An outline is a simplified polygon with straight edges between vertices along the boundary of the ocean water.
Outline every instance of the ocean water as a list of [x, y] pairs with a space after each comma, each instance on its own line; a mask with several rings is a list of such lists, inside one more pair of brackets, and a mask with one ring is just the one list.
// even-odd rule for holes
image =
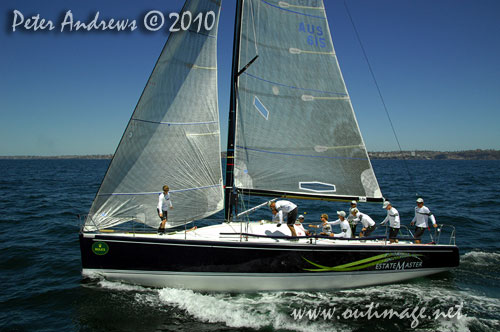
[[[456, 241], [461, 251], [461, 266], [452, 271], [396, 284], [362, 288], [316, 292], [264, 292], [243, 294], [225, 293], [204, 293], [174, 289], [156, 289], [100, 280], [82, 283], [78, 236], [79, 224], [78, 215], [87, 213], [108, 164], [108, 160], [0, 160], [0, 331], [271, 331], [500, 331], [500, 219], [500, 161], [411, 161], [408, 165], [419, 192], [436, 216], [438, 223], [453, 225], [457, 233]], [[408, 224], [413, 216], [415, 192], [402, 161], [374, 160], [373, 165], [383, 193], [399, 209], [403, 224]], [[300, 214], [306, 212], [306, 222], [316, 222], [322, 212], [334, 215], [336, 210], [349, 208], [346, 203], [299, 201]], [[361, 204], [359, 208], [380, 222], [386, 215], [379, 205]], [[263, 211], [255, 215], [256, 220], [268, 214]], [[387, 315], [391, 309], [397, 314]]]

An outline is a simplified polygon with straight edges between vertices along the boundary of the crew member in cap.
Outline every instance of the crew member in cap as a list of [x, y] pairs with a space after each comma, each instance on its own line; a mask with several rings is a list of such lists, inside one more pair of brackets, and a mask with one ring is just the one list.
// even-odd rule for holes
[[417, 205], [415, 208], [415, 215], [410, 225], [415, 225], [416, 227], [414, 235], [416, 245], [421, 243], [421, 238], [426, 228], [428, 228], [428, 223], [429, 217], [433, 225], [433, 227], [437, 228], [437, 224], [434, 216], [429, 209], [424, 204], [424, 200], [421, 198], [417, 198]]
[[331, 226], [339, 224], [342, 232], [337, 234], [331, 234], [331, 236], [342, 238], [351, 238], [352, 236], [351, 228], [346, 218], [346, 213], [343, 211], [337, 211], [338, 219], [332, 222], [328, 222]]
[[276, 210], [276, 218], [278, 221], [278, 227], [280, 227], [283, 222], [283, 216], [285, 212], [287, 216], [286, 218], [287, 224], [293, 237], [297, 236], [294, 228], [294, 224], [297, 218], [298, 210], [298, 206], [293, 203], [289, 201], [285, 200], [279, 200], [275, 202], [273, 201], [268, 203], [269, 208], [270, 206], [271, 211]]
[[350, 204], [350, 208], [349, 210], [350, 212], [348, 216], [347, 215], [347, 219], [351, 229], [351, 232], [353, 239], [356, 235], [356, 231], [357, 225], [358, 223], [353, 220], [355, 219], [354, 217], [351, 213], [352, 209], [356, 209], [357, 207], [357, 203], [354, 199]]
[[[304, 236], [304, 235], [308, 236], [312, 235], [310, 231], [305, 229], [303, 224], [304, 220], [305, 219], [303, 215], [299, 215], [299, 216], [295, 223], [296, 232], [298, 236]], [[303, 232], [303, 234], [300, 233]], [[298, 234], [297, 232], [298, 229]]]
[[383, 208], [387, 210], [387, 215], [385, 219], [381, 222], [381, 225], [385, 225], [389, 220], [389, 225], [390, 229], [389, 236], [390, 243], [398, 242], [397, 236], [400, 229], [400, 217], [398, 212], [392, 205], [389, 201], [385, 201], [383, 204]]
[[350, 210], [353, 217], [354, 217], [353, 222], [357, 222], [355, 223], [361, 222], [363, 226], [362, 230], [360, 233], [360, 237], [365, 237], [370, 235], [375, 229], [376, 228], [375, 223], [371, 217], [364, 213], [359, 212], [358, 208], [354, 208]]

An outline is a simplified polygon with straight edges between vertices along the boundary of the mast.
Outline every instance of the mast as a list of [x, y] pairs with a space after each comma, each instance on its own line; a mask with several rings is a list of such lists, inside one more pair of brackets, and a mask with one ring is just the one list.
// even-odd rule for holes
[[239, 66], [240, 36], [241, 32], [242, 0], [237, 0], [235, 15], [235, 25], [233, 41], [233, 51], [232, 68], [231, 81], [230, 106], [228, 124], [228, 138], [227, 147], [226, 170], [225, 199], [225, 220], [230, 221], [233, 213], [236, 208], [237, 200], [237, 191], [234, 187], [234, 161], [235, 141], [236, 119], [237, 97], [237, 90]]

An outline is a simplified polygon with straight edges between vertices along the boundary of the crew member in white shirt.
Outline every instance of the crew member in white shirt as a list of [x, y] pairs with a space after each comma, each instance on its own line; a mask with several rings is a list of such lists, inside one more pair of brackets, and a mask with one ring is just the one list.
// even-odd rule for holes
[[400, 229], [400, 217], [398, 212], [392, 205], [389, 201], [385, 201], [383, 204], [383, 208], [387, 210], [387, 215], [385, 219], [381, 222], [381, 225], [385, 225], [388, 221], [389, 223], [390, 230], [389, 235], [389, 239], [390, 243], [398, 243], [398, 241], [397, 236]]
[[[352, 238], [356, 237], [356, 232], [357, 224], [358, 223], [353, 221], [354, 219], [353, 215], [350, 212], [349, 215], [347, 217], [351, 230]], [[350, 204], [350, 208], [349, 211], [350, 211], [355, 208], [357, 208], [357, 203], [354, 199]]]
[[310, 224], [309, 227], [318, 228], [322, 227], [322, 231], [320, 233], [320, 235], [328, 236], [332, 236], [332, 228], [329, 222], [328, 221], [328, 215], [326, 214], [322, 214], [320, 218], [320, 219], [322, 223], [321, 225], [316, 225]]
[[339, 224], [342, 232], [337, 234], [332, 234], [331, 236], [342, 238], [351, 238], [352, 236], [351, 228], [346, 218], [346, 213], [343, 211], [337, 211], [338, 219], [332, 222], [328, 222], [331, 226]]
[[305, 219], [303, 215], [299, 215], [298, 218], [295, 223], [294, 227], [296, 228], [296, 232], [298, 236], [309, 236], [312, 234], [307, 230], [305, 229], [303, 224], [304, 220]]
[[161, 234], [165, 232], [165, 225], [167, 221], [168, 217], [168, 208], [173, 209], [173, 206], [170, 197], [169, 190], [169, 186], [165, 185], [164, 185], [162, 189], [163, 189], [163, 193], [160, 194], [157, 208], [158, 214], [161, 220], [161, 223], [158, 232]]
[[360, 213], [358, 209], [357, 208], [353, 208], [352, 210], [351, 208], [351, 214], [352, 214], [354, 218], [352, 221], [358, 223], [356, 222], [361, 222], [363, 226], [362, 230], [360, 233], [360, 237], [365, 237], [370, 235], [375, 229], [376, 228], [375, 223], [371, 217], [364, 213]]
[[278, 219], [278, 227], [280, 227], [283, 222], [283, 216], [286, 212], [287, 218], [286, 216], [287, 225], [293, 237], [297, 236], [294, 228], [294, 224], [297, 218], [298, 210], [298, 206], [293, 203], [289, 201], [283, 200], [279, 200], [275, 202], [269, 202], [268, 205], [271, 209], [271, 211], [276, 210], [277, 212], [276, 218]]
[[421, 238], [426, 228], [428, 228], [428, 220], [430, 219], [433, 224], [433, 227], [437, 228], [437, 224], [434, 216], [426, 206], [424, 206], [424, 200], [421, 198], [417, 198], [417, 205], [415, 208], [415, 215], [410, 225], [415, 225], [416, 227], [414, 235], [416, 245], [421, 243]]

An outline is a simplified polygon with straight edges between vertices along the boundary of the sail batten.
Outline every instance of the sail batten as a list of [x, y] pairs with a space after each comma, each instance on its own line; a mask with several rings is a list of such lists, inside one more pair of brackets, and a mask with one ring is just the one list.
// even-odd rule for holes
[[[308, 6], [298, 5], [291, 4], [284, 1], [280, 1], [277, 3], [271, 3], [270, 1], [260, 0], [261, 2], [266, 4], [277, 9], [285, 11], [290, 13], [316, 18], [322, 19], [326, 19], [326, 14], [325, 16], [321, 16], [309, 14], [289, 9], [287, 8], [302, 9], [307, 9], [324, 10], [324, 7], [321, 8], [319, 7]], [[295, 1], [290, 1], [293, 2], [297, 2]]]
[[[237, 148], [244, 150], [250, 150], [255, 152], [259, 152], [279, 155], [295, 157], [314, 158], [340, 159], [367, 160], [367, 158], [357, 158], [338, 156], [330, 156], [314, 155], [310, 155], [294, 153], [281, 151], [275, 151], [252, 148], [250, 148], [241, 146], [237, 146]], [[345, 147], [336, 147], [339, 148], [343, 148], [348, 149], [352, 147], [353, 146], [347, 146]], [[288, 148], [287, 151], [291, 151]]]
[[218, 122], [216, 121], [195, 122], [183, 122], [185, 123], [177, 122], [170, 122], [156, 121], [140, 119], [132, 119], [132, 121], [137, 121], [155, 124], [174, 125], [194, 125], [213, 124], [218, 124]]
[[[123, 192], [116, 192], [114, 193], [98, 193], [98, 196], [109, 196], [118, 195], [116, 196], [123, 195], [159, 195], [162, 193], [160, 192], [131, 192], [127, 193]], [[168, 192], [172, 193], [175, 193], [187, 191], [198, 190], [210, 188], [219, 187], [222, 185], [220, 184], [215, 184], [213, 185], [195, 188], [188, 188], [175, 190], [171, 190]]]
[[261, 81], [277, 86], [285, 87], [287, 88], [306, 91], [322, 93], [329, 94], [333, 94], [335, 95], [347, 97], [347, 94], [344, 92], [340, 92], [326, 91], [310, 88], [301, 87], [297, 86], [289, 85], [282, 83], [265, 79], [249, 73], [244, 73], [244, 74]]

